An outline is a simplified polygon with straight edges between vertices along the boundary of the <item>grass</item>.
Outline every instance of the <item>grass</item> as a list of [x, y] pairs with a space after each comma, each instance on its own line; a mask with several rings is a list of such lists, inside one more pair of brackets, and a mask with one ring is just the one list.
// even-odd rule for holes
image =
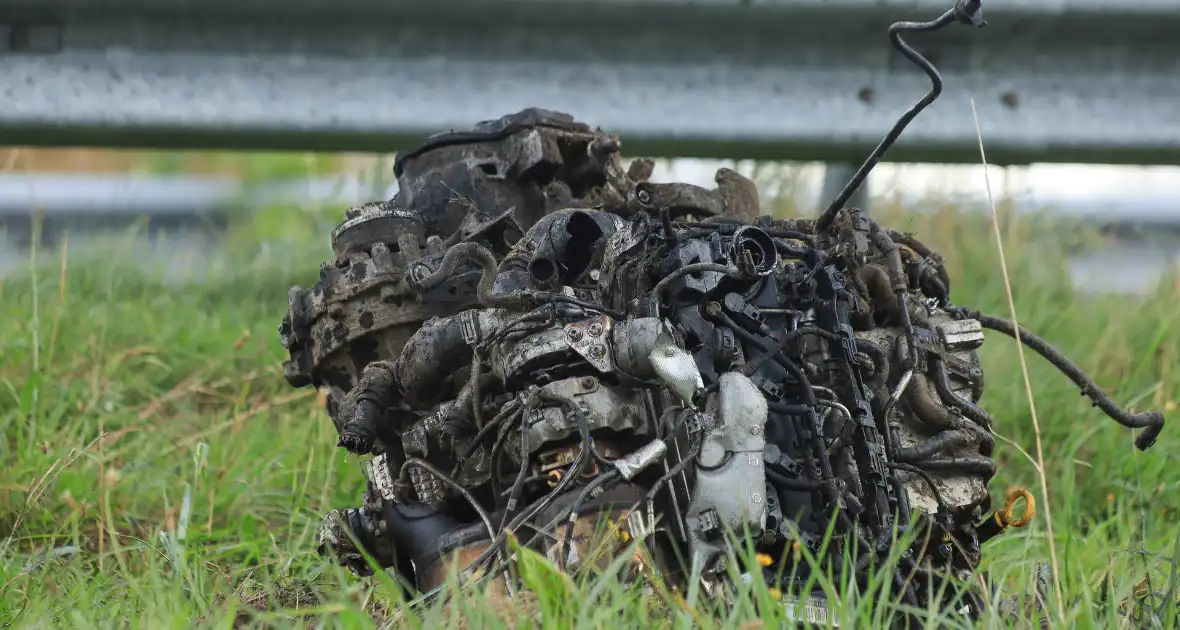
[[[276, 330], [290, 284], [310, 285], [327, 253], [327, 231], [335, 212], [314, 212], [234, 226], [232, 251], [201, 282], [170, 286], [126, 258], [128, 248], [114, 248], [100, 256], [59, 258], [51, 251], [0, 287], [0, 626], [29, 627], [288, 627], [292, 625], [363, 628], [382, 625], [404, 595], [390, 578], [356, 579], [315, 556], [315, 536], [322, 512], [358, 503], [363, 479], [357, 460], [336, 448], [334, 432], [312, 391], [290, 389], [281, 376], [282, 351]], [[1031, 379], [1036, 390], [1065, 601], [1047, 606], [1054, 628], [1138, 627], [1118, 610], [1137, 590], [1165, 594], [1152, 605], [1173, 601], [1180, 507], [1178, 427], [1170, 426], [1150, 452], [1135, 452], [1132, 433], [1101, 415], [1050, 365], [1030, 354]], [[1078, 243], [1044, 221], [1006, 216], [1005, 242], [1020, 322], [1063, 348], [1124, 405], [1173, 410], [1180, 395], [1180, 326], [1176, 320], [1180, 285], [1173, 278], [1151, 298], [1084, 298], [1074, 293], [1062, 264], [1066, 249]], [[622, 587], [608, 579], [577, 581], [558, 575], [541, 559], [527, 555], [522, 574], [540, 593], [508, 611], [467, 595], [399, 618], [402, 627], [688, 627], [779, 627], [783, 612], [771, 605], [765, 586], [753, 585], [723, 612], [686, 605], [677, 596]], [[911, 218], [895, 208], [874, 209], [885, 224], [916, 233], [947, 256], [955, 301], [1006, 317], [1007, 307], [987, 218], [946, 211]], [[1032, 451], [1033, 435], [1015, 347], [1006, 337], [990, 333], [982, 353], [988, 381], [983, 403], [997, 421], [999, 473], [990, 487], [999, 498], [1009, 486], [1026, 485], [1043, 505], [1036, 468], [1020, 449]], [[1038, 566], [1049, 561], [1043, 510], [1028, 528], [1010, 531], [984, 548], [992, 580], [1027, 594]], [[891, 608], [885, 592], [840, 604], [836, 611], [848, 627], [875, 626]], [[837, 578], [821, 585], [830, 592], [843, 591]], [[988, 617], [982, 627], [1004, 627], [1000, 617]], [[1166, 610], [1163, 625], [1175, 624], [1175, 610]], [[932, 617], [931, 625], [954, 623]]]

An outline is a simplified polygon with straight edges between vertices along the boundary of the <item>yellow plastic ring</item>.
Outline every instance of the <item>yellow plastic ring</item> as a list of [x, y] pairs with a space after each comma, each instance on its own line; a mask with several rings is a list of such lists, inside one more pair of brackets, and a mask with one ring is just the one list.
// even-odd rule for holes
[[[1002, 514], [999, 519], [1004, 526], [1022, 527], [1028, 524], [1035, 515], [1036, 508], [1035, 499], [1031, 493], [1026, 488], [1018, 486], [1012, 488], [1007, 492], [1005, 505]], [[1018, 519], [1013, 519], [1013, 514], [1016, 502], [1021, 498], [1025, 499], [1025, 509], [1023, 515]]]

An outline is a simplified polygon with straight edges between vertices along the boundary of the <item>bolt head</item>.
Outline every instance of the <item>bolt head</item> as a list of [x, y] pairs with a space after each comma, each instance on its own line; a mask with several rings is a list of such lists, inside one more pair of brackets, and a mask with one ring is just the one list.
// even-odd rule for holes
[[410, 277], [415, 283], [419, 283], [426, 278], [429, 273], [428, 268], [424, 264], [418, 263], [411, 268]]
[[595, 323], [590, 326], [589, 331], [590, 336], [598, 336], [602, 334], [603, 330], [602, 324]]
[[676, 348], [670, 346], [665, 349], [664, 353], [666, 357], [671, 358], [676, 356]]
[[581, 331], [575, 328], [567, 330], [567, 335], [570, 339], [575, 341], [579, 340], [582, 336]]

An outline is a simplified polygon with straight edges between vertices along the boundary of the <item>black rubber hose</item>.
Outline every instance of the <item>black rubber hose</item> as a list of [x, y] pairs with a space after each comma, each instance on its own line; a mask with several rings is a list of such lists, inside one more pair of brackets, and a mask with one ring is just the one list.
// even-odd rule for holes
[[929, 296], [937, 299], [940, 305], [944, 305], [950, 302], [950, 298], [949, 289], [937, 278], [931, 277], [927, 274], [922, 280], [922, 288], [924, 293]]
[[843, 344], [844, 338], [837, 334], [827, 330], [814, 326], [805, 326], [786, 332], [779, 344], [784, 345], [806, 335], [813, 335], [837, 344]]
[[996, 470], [995, 462], [985, 457], [969, 456], [962, 457], [936, 457], [914, 462], [913, 465], [927, 471], [985, 475], [989, 477], [994, 475]]
[[354, 454], [366, 454], [371, 453], [378, 439], [378, 429], [385, 412], [392, 404], [391, 395], [395, 389], [393, 372], [390, 363], [383, 361], [368, 364], [363, 370], [356, 386], [350, 394], [355, 397], [355, 405], [352, 417], [347, 419], [339, 434], [338, 446]]
[[860, 186], [867, 176], [912, 120], [941, 94], [943, 87], [942, 79], [937, 69], [924, 57], [904, 42], [899, 35], [903, 32], [927, 32], [936, 30], [956, 20], [956, 12], [953, 8], [934, 21], [924, 23], [904, 22], [893, 23], [889, 28], [888, 32], [895, 48], [925, 72], [931, 81], [931, 89], [922, 99], [903, 114], [896, 122], [893, 127], [877, 146], [843, 189], [816, 221], [816, 232], [822, 232], [828, 229], [838, 213], [847, 201]]
[[869, 236], [879, 251], [885, 258], [885, 265], [888, 272], [891, 288], [895, 294], [906, 291], [908, 287], [904, 265], [901, 259], [899, 247], [888, 234], [877, 222], [869, 219]]
[[993, 455], [995, 447], [995, 440], [991, 431], [982, 427], [977, 423], [961, 418], [956, 418], [953, 424], [953, 428], [974, 435], [974, 438], [978, 441], [980, 453], [985, 456], [989, 457]]
[[943, 403], [955, 407], [966, 417], [986, 428], [991, 428], [991, 418], [983, 409], [954, 392], [951, 386], [948, 373], [942, 358], [933, 355], [929, 357], [934, 385]]
[[818, 480], [788, 477], [768, 467], [765, 470], [766, 477], [779, 486], [784, 489], [796, 491], [813, 491], [824, 490], [829, 484]]
[[937, 434], [925, 442], [912, 447], [897, 447], [895, 458], [900, 463], [908, 463], [916, 461], [929, 459], [945, 451], [968, 445], [973, 441], [972, 436], [963, 431], [951, 429]]
[[954, 419], [946, 405], [940, 402], [936, 391], [932, 386], [929, 379], [924, 374], [914, 373], [911, 382], [905, 392], [905, 396], [916, 418], [932, 428], [940, 430], [947, 430], [953, 427]]
[[441, 398], [446, 377], [472, 361], [473, 350], [464, 338], [461, 324], [458, 316], [428, 320], [407, 341], [398, 357], [393, 363], [393, 377], [404, 399], [417, 409], [428, 406]]
[[874, 395], [885, 383], [889, 375], [890, 365], [886, 353], [882, 347], [874, 342], [866, 339], [857, 338], [855, 341], [857, 351], [868, 355], [872, 361], [874, 366], [873, 378], [866, 384]]
[[1131, 413], [1117, 406], [1081, 369], [1043, 339], [1021, 327], [1017, 333], [1009, 320], [971, 311], [970, 316], [978, 321], [986, 328], [1000, 332], [1016, 339], [1042, 356], [1080, 387], [1082, 395], [1088, 396], [1096, 406], [1122, 426], [1134, 429], [1139, 428], [1146, 429], [1136, 437], [1135, 445], [1140, 450], [1146, 450], [1152, 446], [1162, 431], [1165, 421], [1163, 414], [1158, 412]]
[[466, 461], [482, 444], [487, 435], [502, 422], [508, 418], [509, 422], [515, 420], [515, 415], [521, 411], [521, 404], [514, 399], [505, 405], [497, 416], [481, 427], [456, 459], [456, 463], [451, 474], [455, 476]]
[[775, 238], [774, 243], [777, 251], [782, 259], [787, 260], [801, 260], [810, 252], [810, 247], [802, 247], [804, 248], [793, 247], [781, 239]]
[[791, 230], [784, 230], [766, 229], [767, 234], [773, 238], [780, 239], [798, 240], [810, 244], [814, 242], [814, 235], [799, 231]]
[[354, 415], [339, 433], [338, 446], [354, 454], [362, 455], [371, 453], [377, 440], [376, 429], [377, 425], [384, 413], [384, 409], [370, 399], [362, 399], [357, 402]]
[[448, 249], [436, 271], [422, 278], [415, 278], [416, 270], [424, 265], [420, 262], [408, 268], [405, 276], [408, 283], [420, 293], [436, 288], [453, 275], [455, 268], [460, 261], [470, 260], [479, 264], [483, 271], [477, 289], [477, 296], [481, 305], [488, 308], [500, 306], [518, 306], [520, 299], [513, 294], [498, 296], [491, 294], [498, 269], [498, 263], [494, 255], [485, 247], [473, 242], [458, 243]]
[[781, 414], [793, 415], [810, 413], [815, 407], [808, 405], [791, 405], [767, 401], [768, 411]]

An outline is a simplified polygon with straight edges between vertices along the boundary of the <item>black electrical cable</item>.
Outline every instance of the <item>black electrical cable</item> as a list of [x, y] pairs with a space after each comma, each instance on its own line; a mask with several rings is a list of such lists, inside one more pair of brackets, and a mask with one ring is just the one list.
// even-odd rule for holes
[[456, 464], [452, 475], [457, 474], [458, 470], [463, 464], [480, 445], [485, 437], [497, 426], [506, 419], [514, 419], [513, 416], [521, 411], [521, 405], [518, 401], [514, 400], [506, 404], [499, 414], [482, 427], [460, 454], [457, 458]]
[[525, 405], [520, 433], [520, 459], [521, 463], [517, 476], [509, 490], [508, 497], [500, 525], [500, 530], [504, 528], [515, 510], [524, 487], [530, 462], [528, 446], [529, 429], [527, 425], [528, 419], [535, 410], [535, 399]]
[[[552, 325], [558, 317], [552, 304], [545, 304], [521, 315], [498, 327], [479, 343], [480, 348], [485, 348], [514, 332], [526, 332]], [[525, 329], [517, 330], [515, 326], [536, 321], [536, 326], [531, 326]]]
[[739, 279], [743, 277], [740, 271], [736, 268], [728, 265], [717, 263], [692, 263], [676, 269], [660, 280], [651, 291], [658, 298], [662, 299], [663, 294], [672, 283], [679, 278], [696, 273], [709, 272], [721, 273], [732, 278]]
[[483, 402], [481, 389], [482, 365], [482, 358], [478, 348], [474, 348], [472, 354], [472, 359], [468, 381], [471, 385], [470, 407], [473, 420], [477, 428], [482, 428], [483, 424], [482, 411]]
[[578, 510], [595, 489], [622, 479], [621, 473], [616, 469], [611, 469], [595, 478], [585, 487], [568, 509], [569, 515], [564, 531], [565, 535], [560, 541], [558, 561], [560, 566], [564, 566], [568, 553], [569, 544], [572, 538], [572, 531], [579, 514]]
[[484, 552], [460, 572], [460, 576], [486, 563], [496, 555], [497, 551], [505, 542], [510, 534], [514, 534], [519, 527], [532, 518], [546, 507], [557, 497], [564, 493], [566, 489], [579, 475], [573, 474], [576, 466], [576, 461], [552, 490], [525, 509], [495, 536]]
[[970, 317], [977, 320], [986, 328], [1000, 332], [1016, 339], [1039, 354], [1081, 388], [1082, 395], [1088, 396], [1095, 406], [1099, 407], [1104, 413], [1124, 427], [1135, 429], [1139, 428], [1146, 429], [1136, 437], [1135, 445], [1140, 450], [1145, 450], [1151, 447], [1163, 429], [1165, 420], [1163, 414], [1159, 412], [1131, 413], [1117, 406], [1081, 369], [1045, 340], [1022, 327], [1017, 331], [1009, 320], [972, 311]]
[[675, 248], [679, 241], [677, 234], [672, 224], [670, 211], [668, 207], [664, 207], [660, 209], [661, 224], [667, 241], [668, 249]]
[[[517, 419], [523, 424], [523, 414], [518, 418], [511, 418], [512, 422], [503, 423], [495, 441], [489, 454], [489, 462], [493, 479], [497, 482], [501, 482], [500, 473], [500, 469], [498, 462], [501, 447], [503, 446], [513, 425]], [[526, 430], [522, 427], [522, 431]]]
[[924, 470], [915, 465], [902, 462], [889, 462], [888, 467], [912, 473], [922, 478], [929, 487], [936, 501], [941, 508], [946, 508], [947, 506], [932, 477]]
[[460, 494], [472, 507], [486, 527], [490, 536], [495, 536], [495, 531], [490, 516], [469, 491], [451, 477], [439, 470], [429, 463], [419, 458], [411, 457], [404, 462], [399, 473], [399, 478], [403, 478], [410, 467], [418, 467], [429, 473]]
[[[645, 495], [645, 500], [653, 500], [663, 486], [671, 481], [676, 476], [682, 473], [688, 466], [692, 462], [699, 456], [702, 444], [698, 444], [688, 452], [684, 458], [671, 468], [655, 482]], [[638, 503], [634, 507], [638, 507]]]

